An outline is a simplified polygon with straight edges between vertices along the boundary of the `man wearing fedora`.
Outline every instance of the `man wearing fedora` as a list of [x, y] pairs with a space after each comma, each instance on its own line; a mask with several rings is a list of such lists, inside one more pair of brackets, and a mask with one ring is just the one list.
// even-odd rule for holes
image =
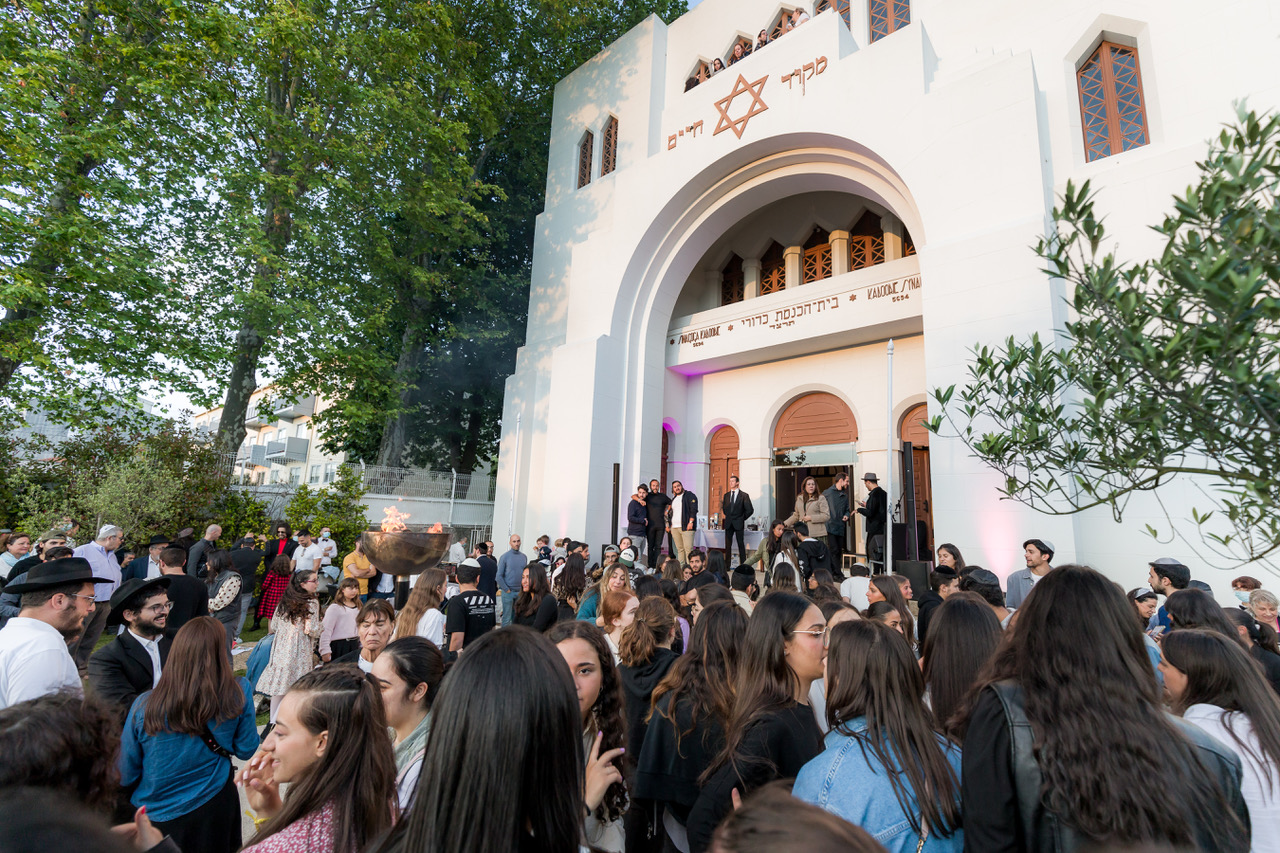
[[134, 579], [141, 579], [148, 580], [160, 577], [162, 573], [160, 568], [159, 555], [170, 543], [170, 538], [163, 535], [152, 536], [148, 544], [148, 553], [138, 557], [129, 563], [122, 572], [122, 583]]
[[30, 567], [46, 561], [73, 556], [73, 549], [64, 545], [43, 548], [40, 557], [34, 564], [30, 564], [19, 574], [11, 577], [8, 584], [0, 594], [0, 629], [11, 619], [19, 615], [21, 604], [21, 595], [10, 591], [26, 579]]
[[0, 709], [64, 689], [80, 693], [82, 688], [77, 666], [68, 649], [68, 640], [82, 633], [88, 618], [95, 612], [95, 584], [108, 583], [112, 579], [95, 576], [89, 562], [82, 558], [69, 557], [47, 561], [32, 568], [23, 582], [8, 586], [9, 591], [21, 595], [21, 612], [0, 630]]
[[878, 486], [877, 474], [868, 473], [863, 476], [863, 482], [868, 490], [867, 499], [859, 502], [858, 513], [864, 516], [867, 553], [867, 557], [872, 564], [881, 563], [881, 572], [891, 572], [889, 568], [883, 566], [887, 516], [887, 496], [884, 490]]
[[171, 641], [164, 633], [168, 613], [172, 607], [166, 592], [172, 580], [168, 575], [152, 579], [135, 578], [125, 582], [112, 596], [106, 625], [109, 630], [122, 624], [127, 629], [117, 634], [115, 639], [93, 653], [88, 664], [88, 680], [95, 694], [115, 707], [122, 721], [137, 697], [158, 683]]

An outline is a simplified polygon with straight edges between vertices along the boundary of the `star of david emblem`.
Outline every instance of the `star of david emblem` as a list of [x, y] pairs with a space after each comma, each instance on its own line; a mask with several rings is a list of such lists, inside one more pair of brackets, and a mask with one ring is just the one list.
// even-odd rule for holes
[[[767, 110], [768, 106], [762, 99], [763, 88], [768, 79], [768, 75], [750, 83], [740, 74], [731, 92], [724, 98], [715, 103], [720, 117], [713, 136], [731, 129], [740, 140], [749, 120], [756, 115]], [[730, 110], [735, 99], [740, 95], [750, 93], [752, 102], [745, 115], [737, 119], [730, 118]]]

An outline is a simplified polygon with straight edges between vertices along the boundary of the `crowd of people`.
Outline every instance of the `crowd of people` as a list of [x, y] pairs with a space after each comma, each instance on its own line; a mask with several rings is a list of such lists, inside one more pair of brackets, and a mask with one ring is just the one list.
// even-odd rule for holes
[[[1053, 564], [1054, 546], [1040, 537], [1022, 542], [1023, 569], [1001, 579], [943, 543], [925, 590], [907, 578], [838, 558], [836, 530], [860, 510], [870, 524], [879, 514], [871, 475], [869, 501], [851, 507], [844, 477], [825, 492], [806, 480], [790, 517], [774, 521], [754, 553], [727, 537], [725, 552], [692, 546], [698, 498], [675, 484], [669, 497], [651, 481], [632, 495], [627, 535], [594, 561], [587, 543], [543, 535], [527, 553], [518, 534], [498, 556], [491, 542], [457, 541], [440, 567], [421, 572], [397, 607], [393, 581], [354, 544], [344, 557], [331, 536], [273, 524], [274, 538], [244, 537], [224, 551], [217, 524], [187, 544], [153, 536], [144, 554], [120, 563], [122, 530], [109, 524], [78, 548], [65, 531], [0, 541], [9, 565], [0, 643], [0, 811], [33, 845], [167, 853], [433, 851], [873, 851], [1280, 850], [1280, 666], [1275, 597], [1251, 576], [1232, 582], [1236, 606], [1223, 608], [1179, 560], [1152, 559], [1146, 586], [1126, 592], [1091, 567]], [[270, 629], [237, 674], [233, 651], [250, 612]], [[752, 514], [735, 478], [720, 505], [727, 527]], [[245, 802], [254, 821], [250, 838], [240, 829]]]
[[[734, 44], [727, 58], [715, 57], [710, 66], [700, 64], [699, 71], [687, 79], [684, 91], [689, 91], [701, 83], [778, 39], [802, 24], [810, 20], [810, 16], [803, 8], [797, 7], [781, 16], [771, 32], [769, 28], [763, 28], [759, 32], [754, 43], [746, 38], [740, 38]], [[829, 6], [829, 0], [819, 0], [815, 12], [825, 11]]]

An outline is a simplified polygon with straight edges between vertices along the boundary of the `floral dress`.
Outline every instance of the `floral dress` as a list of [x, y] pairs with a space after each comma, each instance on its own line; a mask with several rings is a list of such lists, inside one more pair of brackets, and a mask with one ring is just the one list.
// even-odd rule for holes
[[333, 832], [333, 803], [328, 803], [321, 809], [306, 815], [278, 832], [255, 844], [244, 848], [242, 853], [334, 853]]
[[323, 623], [320, 617], [319, 602], [313, 599], [310, 603], [307, 618], [296, 621], [288, 620], [278, 613], [273, 617], [271, 624], [274, 635], [270, 661], [260, 676], [256, 690], [270, 696], [283, 696], [296, 680], [314, 668], [316, 645], [323, 629]]

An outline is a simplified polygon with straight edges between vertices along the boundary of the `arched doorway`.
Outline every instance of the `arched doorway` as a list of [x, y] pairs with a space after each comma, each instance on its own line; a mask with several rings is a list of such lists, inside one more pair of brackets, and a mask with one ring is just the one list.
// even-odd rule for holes
[[665, 494], [668, 490], [668, 479], [669, 444], [670, 430], [664, 425], [662, 430], [661, 447], [661, 459], [660, 464], [659, 477], [661, 488]]
[[708, 514], [719, 513], [720, 499], [729, 489], [728, 480], [729, 476], [739, 476], [739, 462], [738, 458], [739, 438], [737, 431], [731, 426], [722, 426], [712, 434], [709, 450], [709, 485], [705, 507]]
[[921, 555], [931, 554], [935, 544], [933, 539], [931, 476], [929, 449], [930, 433], [924, 424], [928, 417], [927, 406], [922, 404], [912, 408], [904, 415], [900, 424], [900, 441], [911, 444], [912, 477], [914, 486], [918, 550]]
[[[856, 420], [848, 405], [837, 396], [824, 392], [815, 392], [797, 398], [782, 411], [774, 428], [773, 445], [773, 475], [774, 517], [785, 519], [795, 509], [795, 499], [806, 477], [814, 477], [821, 492], [831, 486], [838, 474], [845, 473], [852, 477], [856, 454], [855, 444], [858, 434]], [[824, 530], [809, 530], [812, 536], [827, 536]]]

